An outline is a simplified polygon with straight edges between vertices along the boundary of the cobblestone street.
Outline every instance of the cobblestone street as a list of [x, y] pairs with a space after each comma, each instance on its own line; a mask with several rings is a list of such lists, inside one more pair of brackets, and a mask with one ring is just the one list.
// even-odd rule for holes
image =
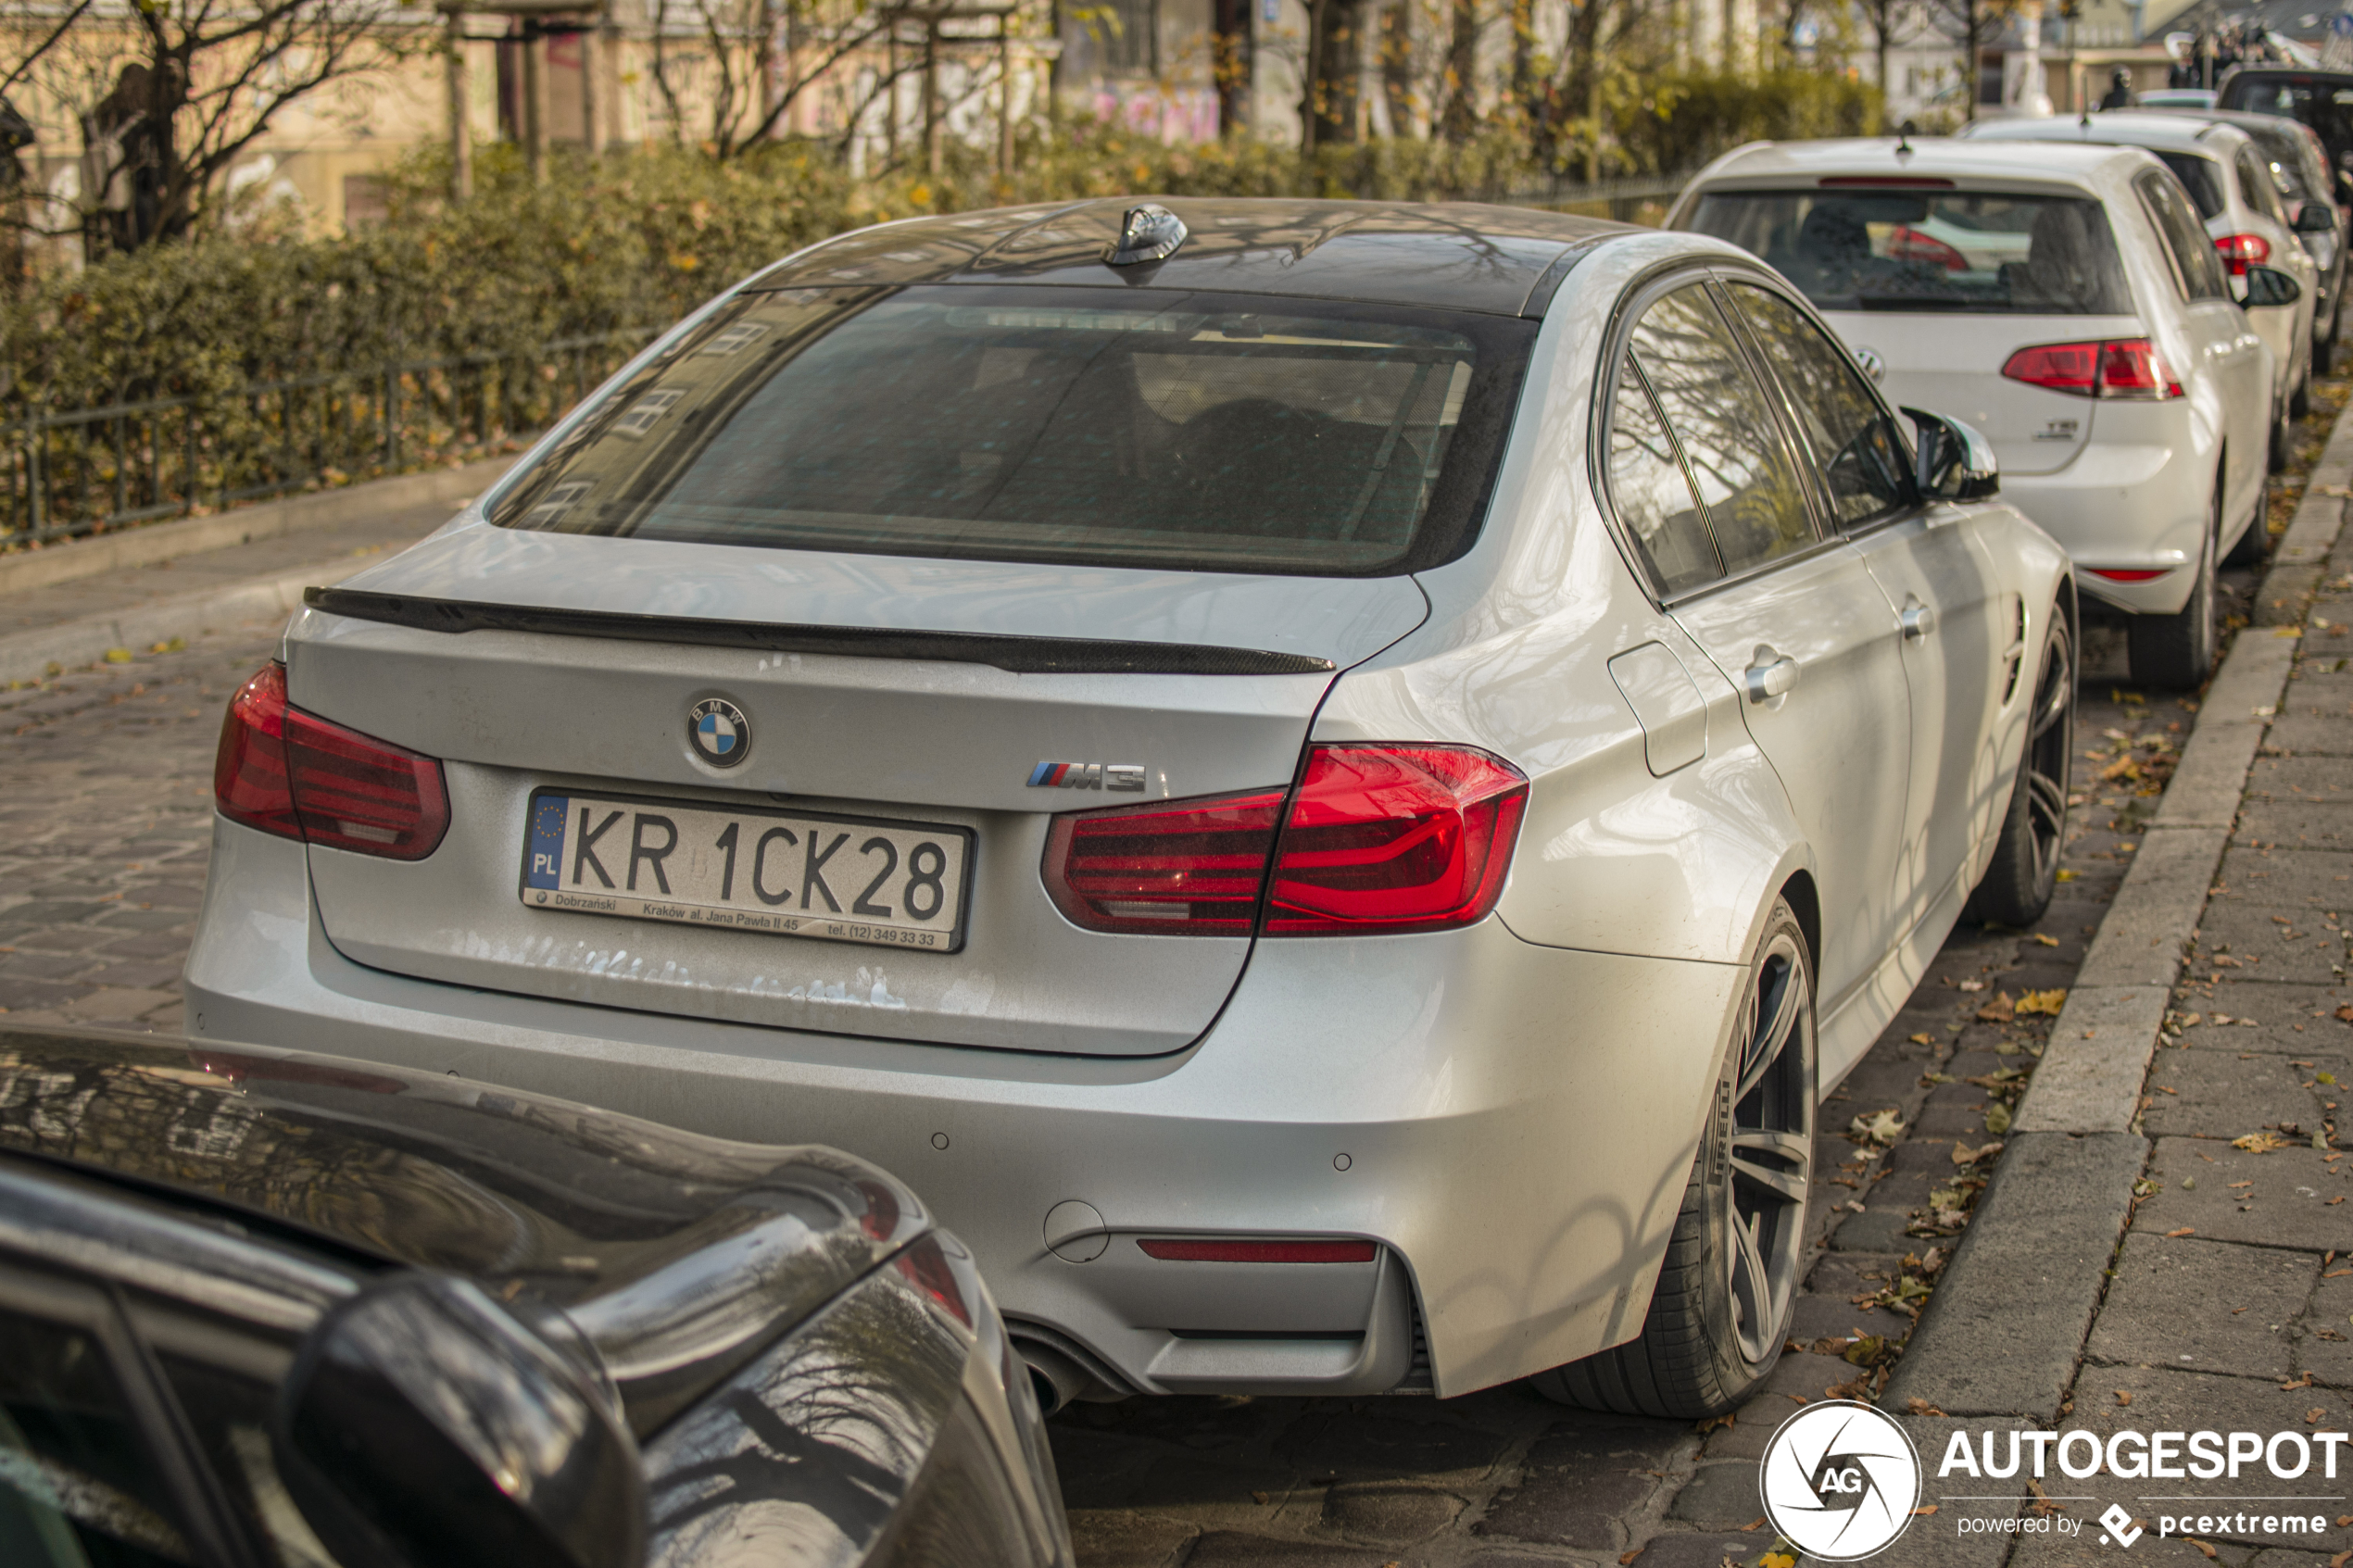
[[180, 975], [204, 885], [212, 820], [211, 767], [222, 712], [230, 694], [271, 654], [280, 627], [274, 622], [222, 631], [182, 649], [72, 672], [31, 689], [0, 693], [0, 1005], [9, 1024], [69, 1023], [173, 1031], [180, 1029]]

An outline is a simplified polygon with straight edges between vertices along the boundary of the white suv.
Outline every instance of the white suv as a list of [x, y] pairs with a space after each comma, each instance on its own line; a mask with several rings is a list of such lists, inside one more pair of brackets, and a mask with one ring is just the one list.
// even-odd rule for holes
[[[1804, 291], [1898, 403], [1946, 410], [1974, 425], [1996, 449], [2005, 495], [2066, 546], [2083, 569], [2082, 590], [2130, 616], [2128, 642], [2136, 682], [2191, 687], [2209, 672], [2215, 647], [2214, 569], [2234, 547], [2260, 554], [2275, 357], [2231, 295], [2229, 273], [2176, 177], [2146, 152], [2117, 148], [1948, 140], [1870, 140], [1754, 144], [1728, 154], [1697, 175], [1670, 213], [1667, 226], [1712, 233], [1756, 253]], [[2296, 291], [2278, 272], [2250, 269], [2260, 298]]]

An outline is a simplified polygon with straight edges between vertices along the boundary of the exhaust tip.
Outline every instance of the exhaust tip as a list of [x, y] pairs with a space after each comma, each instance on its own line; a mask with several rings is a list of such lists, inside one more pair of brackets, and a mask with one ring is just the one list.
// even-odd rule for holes
[[1041, 1415], [1051, 1416], [1076, 1400], [1118, 1397], [1102, 1387], [1099, 1380], [1071, 1357], [1052, 1348], [1032, 1340], [1022, 1339], [1015, 1342], [1015, 1352], [1028, 1372]]

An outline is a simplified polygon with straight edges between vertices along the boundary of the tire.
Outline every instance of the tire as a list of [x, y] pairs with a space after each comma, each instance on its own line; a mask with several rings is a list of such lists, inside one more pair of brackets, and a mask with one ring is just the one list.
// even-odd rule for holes
[[2209, 507], [2209, 524], [2191, 596], [2182, 610], [2171, 615], [2145, 614], [2133, 616], [2128, 623], [2129, 664], [2135, 684], [2168, 689], [2193, 689], [2202, 684], [2213, 670], [2217, 641], [2215, 590], [2214, 536], [2221, 503], [2221, 478], [2217, 476], [2215, 496]]
[[1993, 858], [1964, 910], [1962, 920], [2023, 929], [2041, 919], [2052, 899], [2066, 834], [2069, 767], [2072, 754], [2076, 684], [2072, 636], [2056, 605], [2034, 684], [2026, 740]]
[[2308, 358], [2308, 364], [2297, 386], [2291, 395], [2287, 411], [2292, 420], [2299, 420], [2309, 416], [2311, 411], [2310, 394], [2311, 380], [2314, 373], [2312, 358]]
[[2267, 471], [2273, 476], [2284, 472], [2288, 466], [2292, 435], [2291, 420], [2284, 407], [2276, 408], [2270, 433], [2267, 458]]
[[1558, 1402], [1619, 1413], [1692, 1420], [1725, 1413], [1743, 1403], [1770, 1371], [1785, 1343], [1803, 1272], [1812, 1260], [1804, 1241], [1816, 1110], [1815, 1021], [1811, 962], [1803, 933], [1787, 903], [1777, 899], [1753, 964], [1734, 1049], [1729, 1051], [1642, 1332], [1633, 1341], [1531, 1378], [1535, 1389]]
[[2333, 368], [2337, 334], [2336, 318], [2333, 313], [2327, 333], [2316, 338], [2312, 353], [2310, 374], [2315, 377], [2326, 377]]
[[2221, 563], [2223, 568], [2259, 567], [2271, 555], [2271, 541], [2269, 524], [2273, 480], [2267, 474], [2262, 482], [2252, 518], [2246, 528], [2221, 558]]

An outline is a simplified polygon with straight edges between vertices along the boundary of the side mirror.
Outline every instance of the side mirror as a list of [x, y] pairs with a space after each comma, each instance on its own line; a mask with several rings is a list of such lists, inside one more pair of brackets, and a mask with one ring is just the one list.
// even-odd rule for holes
[[2293, 305], [2301, 295], [2301, 286], [2293, 277], [2276, 269], [2252, 264], [2246, 272], [2246, 292], [2241, 303], [2246, 308], [2260, 308]]
[[472, 1284], [448, 1275], [415, 1273], [393, 1276], [333, 1309], [305, 1339], [279, 1396], [271, 1436], [273, 1456], [292, 1499], [322, 1544], [347, 1568], [642, 1568], [648, 1539], [648, 1499], [642, 1465], [610, 1383], [578, 1353], [560, 1351]]
[[1992, 447], [1977, 431], [1961, 421], [1921, 409], [1906, 408], [1901, 411], [1913, 420], [1918, 433], [1915, 483], [1926, 499], [1962, 501], [1987, 498], [1998, 493], [1998, 464]]
[[2303, 202], [2299, 209], [2294, 225], [2298, 233], [2333, 234], [2336, 231], [2337, 214], [2333, 205], [2324, 200], [2316, 198]]

